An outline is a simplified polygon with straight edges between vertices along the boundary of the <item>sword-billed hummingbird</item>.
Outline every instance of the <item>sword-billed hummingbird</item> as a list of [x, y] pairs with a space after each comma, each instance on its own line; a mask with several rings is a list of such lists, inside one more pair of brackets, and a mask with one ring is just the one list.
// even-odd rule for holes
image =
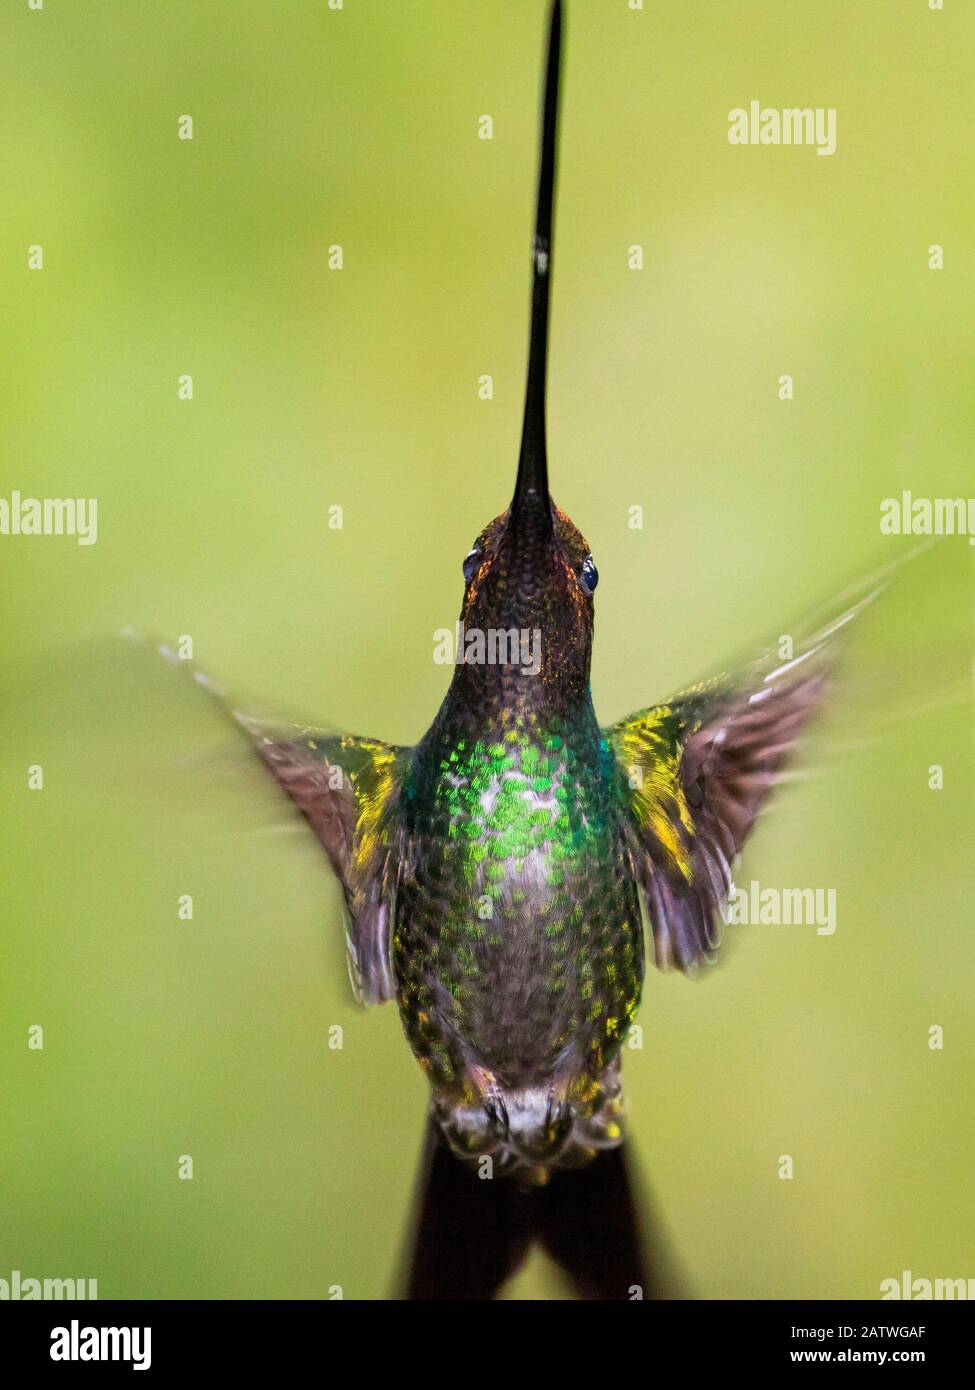
[[531, 330], [523, 427], [513, 498], [508, 508], [484, 528], [463, 560], [465, 650], [431, 726], [414, 747], [296, 728], [286, 732], [233, 709], [265, 764], [319, 838], [345, 893], [349, 970], [362, 1002], [396, 1001], [409, 1045], [430, 1082], [433, 1120], [455, 1156], [534, 1183], [559, 1169], [582, 1166], [623, 1139], [619, 1050], [640, 1000], [644, 969], [642, 906], [648, 918], [656, 964], [690, 971], [717, 950], [719, 908], [732, 888], [732, 869], [757, 814], [825, 686], [829, 629], [811, 638], [785, 666], [771, 657], [602, 727], [589, 690], [597, 568], [584, 536], [549, 497], [545, 398], [563, 7], [555, 0], [550, 15], [532, 268]]

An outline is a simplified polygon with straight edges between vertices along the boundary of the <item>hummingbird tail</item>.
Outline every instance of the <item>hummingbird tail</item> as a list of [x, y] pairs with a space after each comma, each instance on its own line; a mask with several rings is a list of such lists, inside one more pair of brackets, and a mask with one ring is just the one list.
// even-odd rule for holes
[[410, 1300], [491, 1300], [520, 1268], [534, 1244], [538, 1244], [561, 1269], [579, 1298], [602, 1301], [676, 1297], [660, 1259], [658, 1271], [652, 1279], [646, 1265], [637, 1190], [623, 1146], [602, 1151], [585, 1167], [550, 1171], [548, 1183], [538, 1188], [524, 1188], [512, 1177], [485, 1178], [455, 1157], [432, 1119], [428, 1127], [416, 1223], [404, 1294]]
[[429, 1120], [421, 1169], [421, 1184], [411, 1256], [405, 1280], [405, 1296], [410, 1300], [491, 1300], [522, 1263], [530, 1243], [529, 1202], [532, 1195], [506, 1179], [483, 1181], [453, 1155], [434, 1120]]

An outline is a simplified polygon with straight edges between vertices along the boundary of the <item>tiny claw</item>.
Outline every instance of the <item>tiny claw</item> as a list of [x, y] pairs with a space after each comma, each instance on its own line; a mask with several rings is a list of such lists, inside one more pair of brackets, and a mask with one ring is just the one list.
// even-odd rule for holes
[[476, 1065], [471, 1070], [472, 1079], [481, 1097], [484, 1110], [492, 1126], [500, 1130], [504, 1138], [509, 1137], [510, 1125], [508, 1113], [502, 1089], [492, 1071]]

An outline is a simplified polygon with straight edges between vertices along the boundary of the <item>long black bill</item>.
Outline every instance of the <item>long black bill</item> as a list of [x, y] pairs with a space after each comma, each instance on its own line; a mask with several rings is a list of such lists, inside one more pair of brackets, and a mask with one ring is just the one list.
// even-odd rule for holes
[[532, 300], [530, 342], [524, 418], [516, 487], [511, 508], [512, 517], [523, 511], [526, 503], [534, 502], [533, 511], [543, 502], [542, 516], [551, 527], [551, 514], [548, 495], [545, 407], [547, 356], [549, 331], [549, 290], [552, 260], [554, 190], [555, 186], [562, 20], [562, 0], [554, 0], [551, 10], [543, 104], [540, 161], [537, 196], [536, 222], [532, 261]]

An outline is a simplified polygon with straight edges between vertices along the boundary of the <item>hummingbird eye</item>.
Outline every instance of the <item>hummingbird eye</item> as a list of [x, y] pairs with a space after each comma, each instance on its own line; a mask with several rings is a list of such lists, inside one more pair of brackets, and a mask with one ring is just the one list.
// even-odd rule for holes
[[463, 562], [463, 573], [466, 582], [470, 582], [481, 558], [481, 550], [476, 546], [468, 553]]
[[580, 575], [583, 586], [590, 594], [597, 588], [599, 575], [591, 554], [584, 561]]

